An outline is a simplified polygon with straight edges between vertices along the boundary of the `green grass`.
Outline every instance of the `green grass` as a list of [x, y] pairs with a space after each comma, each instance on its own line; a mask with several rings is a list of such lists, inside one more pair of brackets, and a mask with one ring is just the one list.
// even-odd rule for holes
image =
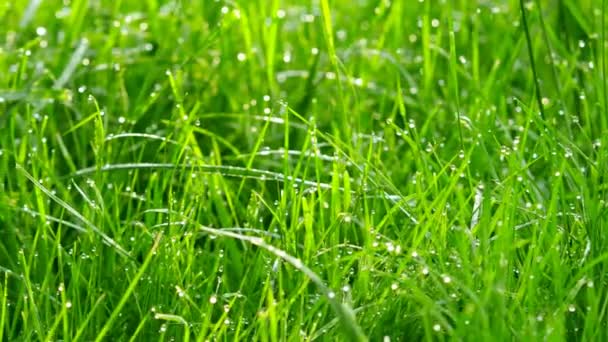
[[0, 2], [0, 340], [5, 341], [300, 341], [505, 340], [608, 341], [608, 104], [605, 0], [389, 0], [201, 0], [195, 1], [19, 0]]

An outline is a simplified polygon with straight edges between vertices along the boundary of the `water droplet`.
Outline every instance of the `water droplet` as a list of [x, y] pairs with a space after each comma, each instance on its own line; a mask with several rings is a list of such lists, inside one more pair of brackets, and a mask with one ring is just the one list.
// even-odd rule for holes
[[290, 63], [292, 59], [292, 57], [291, 52], [287, 51], [285, 51], [283, 55], [283, 62], [286, 63]]
[[308, 23], [312, 23], [313, 22], [315, 18], [313, 14], [302, 14], [300, 18], [302, 22]]
[[542, 105], [544, 106], [548, 106], [550, 104], [550, 100], [548, 98], [544, 97], [543, 97], [541, 101]]

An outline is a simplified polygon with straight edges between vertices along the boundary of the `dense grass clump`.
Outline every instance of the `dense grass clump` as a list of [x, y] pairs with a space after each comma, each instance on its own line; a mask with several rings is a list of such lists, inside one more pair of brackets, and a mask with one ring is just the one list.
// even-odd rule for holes
[[0, 341], [160, 341], [253, 340], [274, 341], [539, 340], [608, 341], [608, 103], [605, 0], [201, 0], [195, 1], [17, 0], [0, 2]]

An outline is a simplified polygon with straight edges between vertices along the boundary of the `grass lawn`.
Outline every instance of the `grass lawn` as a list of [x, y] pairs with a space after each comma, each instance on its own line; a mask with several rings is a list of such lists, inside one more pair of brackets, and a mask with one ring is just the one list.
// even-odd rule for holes
[[608, 335], [608, 76], [605, 0], [0, 0], [0, 341], [444, 341], [607, 341]]

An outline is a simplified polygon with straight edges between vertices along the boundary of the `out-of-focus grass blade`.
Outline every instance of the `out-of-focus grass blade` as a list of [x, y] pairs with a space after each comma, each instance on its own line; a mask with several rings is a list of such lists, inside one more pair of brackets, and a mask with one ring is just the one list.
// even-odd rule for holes
[[59, 78], [55, 82], [53, 86], [54, 89], [61, 89], [67, 83], [74, 73], [76, 69], [82, 60], [88, 48], [89, 44], [88, 39], [81, 39], [79, 44], [66, 65]]

